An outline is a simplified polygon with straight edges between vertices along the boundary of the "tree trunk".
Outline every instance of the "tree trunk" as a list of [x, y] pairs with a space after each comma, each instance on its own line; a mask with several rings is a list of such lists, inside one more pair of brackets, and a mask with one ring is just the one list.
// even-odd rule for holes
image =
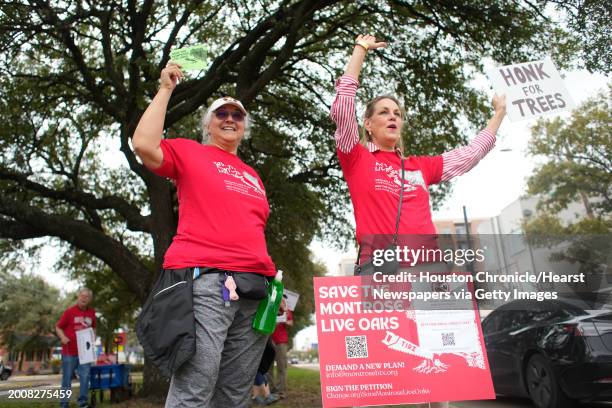
[[145, 360], [143, 372], [143, 387], [140, 395], [153, 399], [161, 399], [165, 400], [169, 386], [169, 380], [163, 377], [159, 371], [152, 362], [152, 361], [145, 356]]

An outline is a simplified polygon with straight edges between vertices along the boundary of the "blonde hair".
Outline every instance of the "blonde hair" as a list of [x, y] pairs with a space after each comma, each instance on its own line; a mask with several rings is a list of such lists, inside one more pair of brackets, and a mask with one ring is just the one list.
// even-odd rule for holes
[[[383, 95], [376, 97], [367, 102], [365, 111], [363, 116], [364, 124], [362, 130], [361, 141], [360, 139], [361, 144], [367, 147], [367, 143], [373, 141], [371, 134], [366, 130], [365, 125], [365, 120], [371, 118], [374, 114], [374, 110], [376, 103], [384, 99], [388, 99], [396, 103], [399, 107], [400, 113], [402, 120], [406, 119], [405, 118], [405, 111], [402, 106], [398, 99], [394, 96], [390, 95]], [[401, 127], [400, 130], [400, 137], [394, 149], [402, 155], [404, 154], [404, 150], [403, 141], [401, 135]], [[403, 121], [402, 122], [402, 128], [403, 126]]]

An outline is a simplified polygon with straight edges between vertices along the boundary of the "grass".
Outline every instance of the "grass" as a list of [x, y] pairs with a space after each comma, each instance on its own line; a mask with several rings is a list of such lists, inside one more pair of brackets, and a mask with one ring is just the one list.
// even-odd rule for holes
[[310, 407], [322, 407], [321, 400], [320, 378], [319, 371], [289, 366], [287, 378], [287, 398], [271, 406], [279, 408], [286, 408], [299, 407], [303, 408]]
[[[271, 405], [271, 407], [280, 408], [315, 408], [322, 407], [321, 397], [320, 376], [319, 371], [305, 369], [290, 366], [288, 369], [288, 381], [287, 385], [288, 391], [288, 397], [278, 403]], [[385, 406], [388, 408], [399, 408], [403, 407], [416, 408], [420, 408], [421, 405], [410, 404], [412, 405], [401, 405]], [[425, 403], [422, 407], [428, 407]], [[386, 408], [380, 406], [376, 408]]]
[[[322, 407], [319, 371], [289, 366], [287, 386], [288, 390], [286, 398], [270, 406], [276, 408], [317, 408]], [[96, 407], [103, 408], [163, 408], [163, 402], [153, 402], [142, 398], [134, 397], [130, 400], [115, 404], [110, 404], [109, 399], [110, 396], [107, 391], [104, 403], [97, 403]], [[55, 401], [23, 401], [13, 400], [9, 402], [5, 399], [0, 399], [0, 408], [57, 408], [59, 402]], [[142, 379], [137, 377], [132, 379], [136, 386], [141, 385]], [[393, 408], [403, 407], [418, 408], [418, 405], [395, 405]], [[78, 394], [78, 387], [72, 391]], [[78, 406], [74, 401], [72, 407]]]

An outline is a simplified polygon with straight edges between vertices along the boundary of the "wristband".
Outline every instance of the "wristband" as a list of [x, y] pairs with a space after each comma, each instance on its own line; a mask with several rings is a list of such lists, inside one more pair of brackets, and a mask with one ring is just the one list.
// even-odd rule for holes
[[361, 40], [357, 40], [355, 44], [360, 46], [364, 48], [366, 52], [369, 50], [369, 44], [368, 46], [367, 42]]

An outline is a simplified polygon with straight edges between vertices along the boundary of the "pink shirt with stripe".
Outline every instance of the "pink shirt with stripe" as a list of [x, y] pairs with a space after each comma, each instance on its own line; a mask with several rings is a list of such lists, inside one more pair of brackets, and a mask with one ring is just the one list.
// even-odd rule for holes
[[[393, 234], [400, 186], [400, 158], [396, 153], [382, 151], [373, 143], [369, 142], [366, 148], [359, 143], [358, 126], [355, 113], [355, 97], [359, 82], [353, 78], [344, 74], [336, 83], [336, 96], [331, 108], [331, 116], [337, 126], [335, 136], [337, 152], [344, 176], [348, 184], [355, 215], [357, 240], [361, 243], [364, 236], [372, 234]], [[471, 143], [437, 156], [409, 156], [405, 159], [404, 196], [399, 230], [399, 234], [436, 234], [431, 217], [428, 187], [433, 184], [448, 180], [465, 173], [475, 166], [495, 145], [495, 134], [484, 128]]]

